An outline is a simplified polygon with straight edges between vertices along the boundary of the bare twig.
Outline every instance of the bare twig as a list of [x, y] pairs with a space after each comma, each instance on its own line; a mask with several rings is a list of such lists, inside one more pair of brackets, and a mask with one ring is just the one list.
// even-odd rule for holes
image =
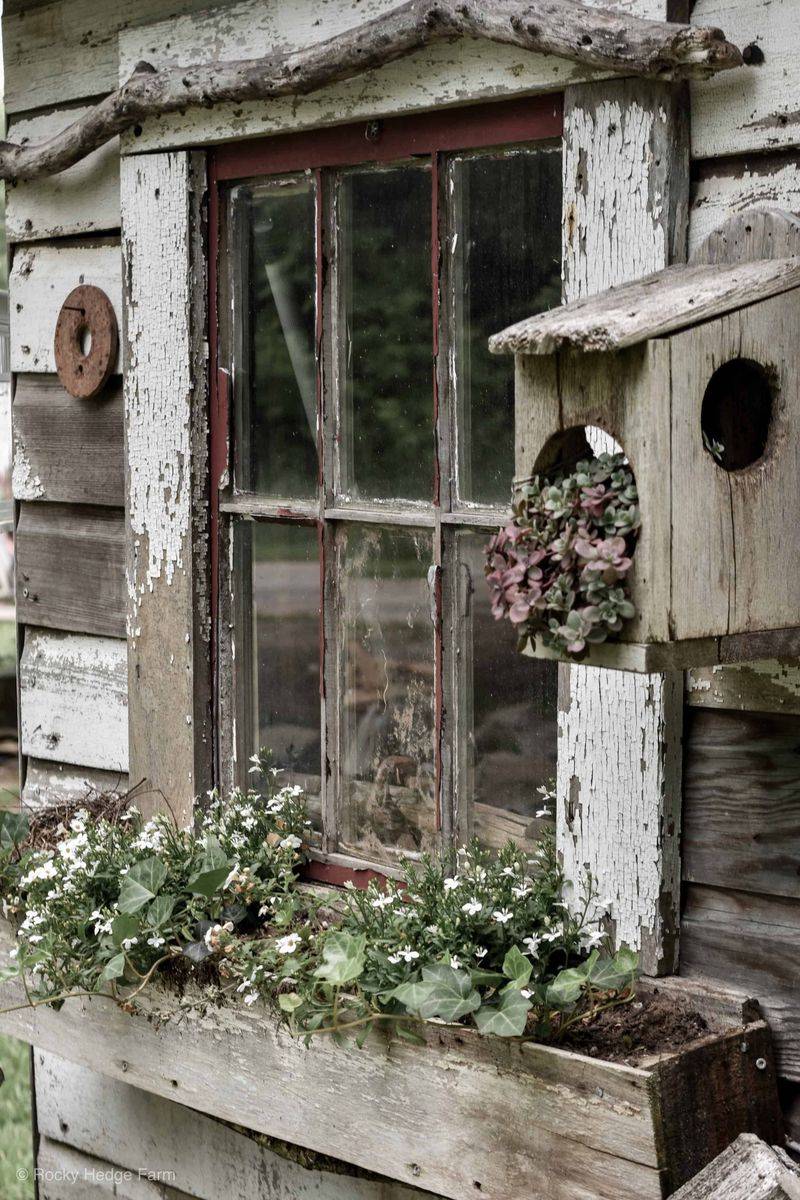
[[286, 95], [304, 95], [404, 57], [436, 41], [469, 36], [573, 60], [589, 68], [625, 75], [667, 79], [707, 76], [742, 64], [742, 56], [719, 29], [648, 20], [606, 9], [591, 8], [578, 0], [407, 0], [388, 13], [310, 47], [257, 58], [154, 70], [148, 63], [140, 63], [128, 81], [61, 132], [39, 144], [0, 143], [0, 180], [31, 179], [60, 173], [114, 137], [150, 117], [222, 102], [267, 101]]

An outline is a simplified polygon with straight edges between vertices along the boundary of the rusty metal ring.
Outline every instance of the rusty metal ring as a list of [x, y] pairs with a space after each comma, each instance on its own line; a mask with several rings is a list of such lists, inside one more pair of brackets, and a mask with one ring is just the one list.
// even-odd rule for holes
[[72, 396], [83, 399], [92, 399], [100, 393], [115, 367], [118, 349], [118, 329], [116, 315], [108, 296], [99, 288], [89, 285], [81, 285], [71, 291], [61, 308], [55, 329], [54, 350], [57, 373], [64, 388]]

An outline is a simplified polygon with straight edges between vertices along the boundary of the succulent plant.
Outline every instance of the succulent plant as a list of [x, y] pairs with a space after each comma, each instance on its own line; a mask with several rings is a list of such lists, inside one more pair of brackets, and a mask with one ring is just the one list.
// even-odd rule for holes
[[511, 520], [497, 532], [487, 547], [486, 575], [491, 594], [492, 612], [496, 619], [508, 618], [519, 631], [519, 649], [538, 636], [546, 647], [580, 656], [587, 644], [605, 641], [610, 634], [616, 634], [635, 613], [625, 581], [631, 567], [640, 521], [635, 477], [621, 452], [581, 461], [570, 471], [562, 470], [549, 477], [536, 476], [521, 488], [514, 502]]

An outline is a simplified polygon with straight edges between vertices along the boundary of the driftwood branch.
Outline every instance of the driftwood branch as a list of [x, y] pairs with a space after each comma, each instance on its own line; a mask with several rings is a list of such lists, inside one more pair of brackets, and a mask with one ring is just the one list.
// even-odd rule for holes
[[62, 172], [114, 137], [153, 116], [222, 102], [267, 101], [284, 95], [304, 95], [408, 55], [436, 41], [468, 36], [570, 59], [591, 68], [628, 75], [666, 79], [704, 76], [742, 64], [742, 55], [718, 29], [647, 20], [608, 10], [591, 8], [577, 0], [407, 0], [391, 12], [308, 48], [252, 59], [156, 70], [141, 62], [127, 82], [62, 132], [39, 144], [0, 143], [0, 180], [32, 179]]

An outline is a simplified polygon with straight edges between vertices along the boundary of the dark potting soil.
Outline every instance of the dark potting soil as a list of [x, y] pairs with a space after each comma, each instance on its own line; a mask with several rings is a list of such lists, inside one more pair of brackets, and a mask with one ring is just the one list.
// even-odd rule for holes
[[640, 1059], [654, 1054], [674, 1052], [697, 1040], [710, 1032], [707, 1020], [687, 1002], [655, 991], [638, 995], [633, 1001], [601, 1013], [589, 1023], [576, 1025], [568, 1031], [560, 1045], [564, 1048], [589, 1056], [634, 1066]]

